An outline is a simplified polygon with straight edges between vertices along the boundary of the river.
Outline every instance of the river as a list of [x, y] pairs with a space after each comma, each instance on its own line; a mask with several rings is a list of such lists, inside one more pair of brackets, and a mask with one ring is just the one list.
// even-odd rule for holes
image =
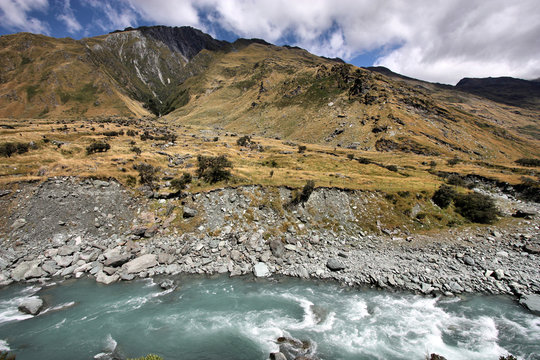
[[[309, 342], [309, 351], [321, 359], [424, 359], [427, 353], [438, 353], [449, 360], [470, 359], [498, 360], [499, 356], [511, 353], [523, 359], [540, 359], [540, 318], [526, 311], [508, 297], [473, 295], [453, 298], [420, 296], [407, 293], [343, 287], [333, 282], [316, 282], [287, 278], [256, 280], [250, 277], [230, 278], [226, 276], [208, 277], [184, 276], [175, 279], [179, 286], [176, 290], [163, 290], [151, 279], [117, 283], [106, 286], [87, 278], [66, 281], [42, 287], [29, 285], [11, 285], [0, 290], [0, 348], [17, 354], [17, 360], [52, 359], [90, 359], [117, 346], [117, 351], [128, 358], [155, 353], [166, 359], [198, 359], [267, 359], [270, 352], [279, 351], [278, 336]], [[24, 297], [39, 296], [46, 302], [46, 310], [34, 317], [17, 312], [17, 305]]]

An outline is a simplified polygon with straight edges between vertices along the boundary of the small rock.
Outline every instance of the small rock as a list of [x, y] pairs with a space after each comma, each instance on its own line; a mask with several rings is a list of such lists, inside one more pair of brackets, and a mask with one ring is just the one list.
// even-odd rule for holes
[[280, 352], [275, 352], [277, 353], [271, 353], [270, 356], [270, 360], [287, 360], [287, 359], [284, 354]]
[[463, 261], [466, 265], [473, 266], [474, 266], [475, 263], [474, 259], [473, 259], [469, 256], [465, 256], [463, 257]]
[[14, 222], [11, 226], [12, 230], [17, 230], [25, 226], [27, 222], [26, 221], [24, 218], [20, 218], [15, 221]]
[[283, 256], [285, 247], [284, 248], [283, 242], [277, 239], [275, 239], [271, 241], [269, 245], [273, 255], [277, 258], [281, 258]]
[[531, 244], [528, 244], [523, 247], [524, 251], [531, 254], [540, 254], [540, 246]]
[[40, 312], [43, 307], [43, 300], [37, 297], [31, 297], [33, 298], [28, 298], [24, 300], [19, 304], [18, 309], [20, 311], [24, 313], [32, 315], [36, 315]]
[[167, 280], [163, 280], [159, 285], [161, 289], [166, 290], [171, 289], [175, 287], [173, 280], [169, 279], [165, 279]]
[[188, 207], [184, 207], [183, 212], [183, 218], [191, 218], [197, 216], [198, 213], [197, 210]]
[[501, 269], [496, 269], [492, 275], [493, 276], [498, 280], [502, 280], [504, 277], [504, 271]]

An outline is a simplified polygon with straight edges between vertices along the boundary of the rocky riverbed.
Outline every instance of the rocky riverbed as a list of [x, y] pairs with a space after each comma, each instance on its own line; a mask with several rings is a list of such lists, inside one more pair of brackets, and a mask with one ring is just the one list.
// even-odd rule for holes
[[[46, 282], [53, 278], [92, 276], [99, 282], [107, 284], [117, 281], [182, 273], [214, 274], [227, 272], [232, 276], [251, 274], [262, 277], [278, 275], [320, 279], [332, 279], [349, 286], [371, 285], [382, 288], [399, 288], [425, 294], [443, 294], [449, 296], [474, 292], [520, 296], [540, 293], [540, 229], [538, 217], [503, 222], [497, 226], [478, 226], [440, 231], [429, 235], [419, 235], [388, 231], [370, 233], [354, 228], [355, 218], [348, 208], [343, 209], [341, 217], [351, 217], [350, 221], [340, 224], [346, 231], [341, 232], [308, 225], [310, 220], [295, 223], [282, 234], [267, 236], [267, 230], [273, 218], [253, 222], [250, 229], [245, 223], [228, 222], [226, 217], [217, 215], [194, 230], [180, 234], [176, 231], [162, 232], [155, 225], [145, 226], [146, 212], [118, 183], [87, 180], [80, 182], [66, 178], [52, 180], [41, 185], [1, 197], [17, 196], [25, 198], [4, 219], [9, 222], [5, 227], [0, 254], [0, 284], [5, 285], [18, 281]], [[203, 195], [194, 210], [194, 217], [206, 205], [205, 211], [227, 213], [233, 207], [214, 206], [212, 197]], [[346, 192], [333, 194], [325, 190], [314, 192], [314, 198], [340, 198], [350, 206], [361, 206], [362, 199], [349, 198]], [[246, 210], [239, 190], [230, 191], [236, 199], [215, 195], [219, 201], [236, 204], [235, 209]], [[312, 211], [310, 216], [300, 208], [295, 215], [317, 217]], [[55, 187], [62, 189], [61, 195], [49, 189]], [[58, 204], [69, 207], [63, 212], [58, 210]], [[76, 212], [72, 208], [72, 202], [77, 203]], [[210, 234], [208, 229], [217, 230]]]

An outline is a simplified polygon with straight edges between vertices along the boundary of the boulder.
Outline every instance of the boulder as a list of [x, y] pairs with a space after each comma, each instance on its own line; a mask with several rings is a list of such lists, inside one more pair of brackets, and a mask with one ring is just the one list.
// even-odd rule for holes
[[329, 269], [332, 271], [338, 271], [342, 270], [346, 268], [344, 264], [339, 260], [335, 258], [332, 258], [328, 260], [326, 265], [328, 269]]
[[11, 226], [12, 230], [17, 230], [25, 226], [27, 222], [26, 221], [24, 218], [20, 218], [13, 222], [13, 224]]
[[528, 244], [524, 246], [524, 251], [531, 254], [540, 254], [540, 246], [532, 244]]
[[257, 277], [266, 277], [270, 275], [270, 272], [267, 265], [265, 264], [266, 263], [260, 262], [256, 264], [253, 269], [254, 275]]
[[131, 259], [131, 255], [126, 253], [122, 254], [112, 254], [102, 263], [107, 267], [117, 267], [121, 266], [126, 263]]
[[467, 265], [472, 266], [476, 265], [475, 264], [474, 258], [473, 260], [470, 256], [464, 256], [463, 258], [463, 262]]
[[170, 264], [174, 262], [175, 258], [173, 255], [167, 253], [163, 253], [163, 252], [159, 254], [157, 259], [160, 264], [164, 264], [166, 265]]
[[197, 216], [198, 213], [197, 210], [188, 207], [184, 207], [183, 212], [183, 218], [191, 218]]
[[540, 294], [531, 294], [529, 295], [525, 295], [520, 299], [520, 303], [529, 310], [533, 313], [539, 316], [540, 316]]
[[167, 280], [163, 280], [159, 285], [161, 289], [166, 290], [171, 289], [175, 287], [173, 280], [169, 279], [165, 279]]
[[97, 274], [96, 279], [97, 282], [102, 283], [106, 285], [110, 284], [114, 282], [118, 281], [120, 275], [116, 274], [110, 276], [106, 275], [103, 271], [99, 271]]
[[77, 251], [76, 247], [67, 245], [63, 246], [58, 249], [57, 255], [62, 256], [66, 256], [71, 255], [76, 251]]
[[35, 260], [33, 261], [28, 261], [22, 262], [19, 264], [12, 270], [11, 275], [12, 279], [17, 282], [26, 279], [26, 273], [27, 273], [36, 268], [40, 265], [41, 261], [39, 260]]
[[270, 356], [270, 360], [287, 360], [287, 359], [284, 354], [280, 352], [275, 352], [277, 353], [271, 353]]
[[145, 254], [134, 259], [128, 262], [122, 266], [123, 271], [128, 274], [138, 273], [147, 269], [155, 266], [158, 264], [157, 260], [157, 256], [154, 254]]
[[285, 249], [283, 244], [280, 240], [276, 239], [275, 239], [271, 241], [269, 245], [273, 255], [277, 258], [281, 258], [283, 256], [284, 252]]
[[149, 228], [142, 226], [138, 226], [140, 227], [136, 227], [131, 230], [131, 233], [136, 236], [143, 237], [145, 233], [148, 229]]
[[493, 276], [498, 280], [502, 280], [503, 279], [505, 275], [504, 276], [504, 271], [501, 269], [496, 269], [492, 275]]
[[32, 297], [30, 298], [25, 299], [18, 305], [18, 310], [24, 313], [32, 315], [36, 315], [40, 312], [43, 307], [43, 300], [37, 297]]

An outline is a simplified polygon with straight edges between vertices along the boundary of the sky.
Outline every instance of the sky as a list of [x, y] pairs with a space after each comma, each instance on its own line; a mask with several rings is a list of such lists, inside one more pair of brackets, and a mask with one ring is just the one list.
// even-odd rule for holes
[[540, 79], [540, 0], [84, 0], [0, 0], [0, 35], [25, 31], [57, 37], [70, 37], [77, 39], [104, 34], [115, 30], [146, 25], [193, 26], [221, 40], [233, 41], [238, 38], [260, 38], [277, 45], [299, 46], [317, 55], [333, 58], [338, 57], [357, 66], [385, 66], [395, 72], [427, 81], [454, 84], [464, 77], [487, 77], [509, 76], [527, 79]]

